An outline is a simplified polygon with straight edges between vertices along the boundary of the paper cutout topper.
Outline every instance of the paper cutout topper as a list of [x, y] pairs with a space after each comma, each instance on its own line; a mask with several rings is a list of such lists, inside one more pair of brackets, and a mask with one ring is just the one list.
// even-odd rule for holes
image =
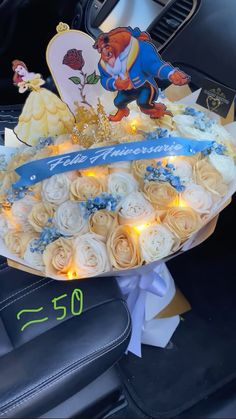
[[101, 75], [101, 83], [104, 88], [109, 91], [119, 91], [113, 103], [118, 109], [115, 115], [110, 115], [110, 120], [116, 122], [129, 115], [129, 109], [127, 105], [135, 100], [141, 111], [154, 119], [171, 114], [163, 103], [155, 103], [158, 97], [158, 89], [155, 78], [170, 80], [173, 84], [181, 86], [186, 84], [190, 81], [190, 77], [183, 72], [162, 60], [151, 40], [150, 35], [146, 32], [141, 32], [139, 28], [132, 29], [131, 27], [119, 27], [107, 33], [101, 34], [97, 39], [94, 46], [101, 56], [98, 67]]
[[109, 101], [109, 94], [105, 92], [100, 83], [100, 77], [98, 73], [98, 62], [99, 58], [97, 52], [93, 48], [94, 40], [86, 33], [76, 30], [70, 29], [68, 25], [61, 22], [57, 27], [57, 34], [52, 38], [47, 47], [46, 56], [47, 63], [62, 100], [67, 103], [72, 112], [76, 112], [76, 103], [88, 107], [92, 106], [96, 108], [99, 97], [101, 99], [107, 111], [112, 110], [107, 107]]
[[18, 88], [20, 93], [23, 93], [29, 90], [31, 91], [25, 103], [17, 125], [14, 131], [21, 143], [22, 143], [32, 146], [36, 145], [40, 137], [44, 137], [62, 135], [72, 131], [75, 122], [75, 118], [65, 103], [63, 103], [59, 97], [50, 91], [41, 87], [45, 83], [40, 74], [29, 72], [25, 63], [19, 60], [14, 60], [12, 63], [12, 68], [14, 72], [13, 82]]
[[[99, 97], [104, 105], [107, 112], [111, 112], [113, 108], [113, 103], [110, 92], [118, 92], [114, 101], [114, 106], [119, 109], [115, 115], [110, 115], [110, 121], [119, 121], [129, 114], [128, 104], [136, 100], [141, 111], [153, 118], [159, 118], [166, 114], [171, 114], [166, 109], [165, 104], [155, 103], [158, 97], [158, 88], [154, 78], [169, 79], [173, 84], [182, 86], [191, 80], [185, 73], [165, 62], [161, 58], [151, 40], [150, 35], [146, 32], [141, 32], [139, 28], [117, 28], [107, 33], [100, 35], [95, 42], [90, 36], [80, 31], [70, 29], [68, 25], [60, 23], [57, 28], [57, 33], [49, 43], [46, 54], [47, 62], [62, 99], [68, 104], [73, 113], [75, 109], [75, 102], [87, 106], [96, 106]], [[98, 69], [101, 77], [96, 73]]]

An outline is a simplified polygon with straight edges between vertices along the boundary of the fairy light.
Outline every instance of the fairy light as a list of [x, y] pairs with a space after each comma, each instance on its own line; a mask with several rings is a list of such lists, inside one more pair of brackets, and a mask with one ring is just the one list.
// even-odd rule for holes
[[184, 208], [188, 207], [187, 202], [185, 200], [184, 201], [182, 197], [179, 197], [179, 199], [178, 206], [182, 208]]
[[136, 119], [133, 119], [135, 120], [131, 121], [130, 126], [131, 133], [133, 134], [137, 133], [137, 128], [138, 130], [137, 126], [138, 124]]
[[135, 231], [139, 234], [141, 234], [141, 232], [145, 230], [149, 225], [150, 224], [140, 224], [142, 225], [135, 226], [133, 227]]
[[67, 278], [70, 280], [77, 279], [77, 273], [73, 270], [69, 270], [67, 273]]

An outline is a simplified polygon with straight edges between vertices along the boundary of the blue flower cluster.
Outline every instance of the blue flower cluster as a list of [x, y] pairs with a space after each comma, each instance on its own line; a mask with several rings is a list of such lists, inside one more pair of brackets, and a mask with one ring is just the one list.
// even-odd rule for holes
[[195, 118], [194, 123], [194, 127], [204, 132], [212, 128], [212, 127], [215, 123], [215, 121], [214, 120], [207, 117], [205, 113], [197, 110], [191, 107], [186, 107], [183, 113], [186, 115], [189, 115]]
[[43, 229], [38, 239], [34, 240], [33, 244], [30, 249], [32, 253], [36, 252], [42, 254], [44, 251], [47, 245], [59, 238], [61, 235], [57, 229], [52, 223], [52, 219], [49, 219], [47, 224]]
[[210, 154], [211, 153], [215, 152], [217, 154], [222, 155], [226, 154], [227, 150], [227, 147], [225, 145], [215, 142], [214, 142], [211, 147], [203, 151], [203, 155], [206, 156]]
[[106, 193], [102, 193], [102, 194], [94, 198], [91, 198], [86, 201], [88, 202], [84, 202], [80, 204], [84, 207], [88, 215], [94, 213], [99, 210], [104, 209], [108, 210], [109, 211], [115, 211], [118, 203], [120, 199], [120, 197], [115, 197], [111, 194]]
[[38, 140], [38, 143], [36, 147], [34, 147], [38, 150], [44, 149], [43, 148], [54, 144], [54, 138], [50, 136], [48, 137], [43, 137]]
[[175, 168], [173, 164], [166, 164], [164, 167], [161, 162], [157, 162], [157, 168], [150, 166], [149, 165], [146, 169], [147, 173], [145, 176], [145, 181], [152, 181], [167, 182], [179, 192], [183, 192], [185, 190], [185, 186], [182, 184], [179, 176], [174, 175]]
[[147, 140], [155, 140], [159, 138], [166, 138], [171, 137], [171, 134], [169, 130], [164, 128], [158, 127], [156, 130], [149, 133], [145, 133], [144, 139]]
[[6, 193], [6, 201], [11, 205], [16, 201], [24, 198], [25, 196], [30, 194], [27, 187], [14, 188], [12, 185], [10, 188], [5, 190], [4, 192]]

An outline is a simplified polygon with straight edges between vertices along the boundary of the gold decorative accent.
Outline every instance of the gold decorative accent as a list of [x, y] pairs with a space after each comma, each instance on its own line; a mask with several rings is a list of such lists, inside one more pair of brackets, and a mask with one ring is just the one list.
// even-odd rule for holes
[[111, 130], [110, 123], [100, 99], [98, 99], [97, 109], [84, 107], [77, 102], [75, 102], [76, 109], [75, 114], [76, 123], [73, 129], [72, 140], [74, 144], [78, 144], [86, 148], [90, 147], [94, 144], [102, 142], [109, 142], [111, 135]]
[[57, 33], [65, 32], [66, 31], [70, 30], [70, 28], [68, 24], [61, 22], [57, 25], [56, 29]]

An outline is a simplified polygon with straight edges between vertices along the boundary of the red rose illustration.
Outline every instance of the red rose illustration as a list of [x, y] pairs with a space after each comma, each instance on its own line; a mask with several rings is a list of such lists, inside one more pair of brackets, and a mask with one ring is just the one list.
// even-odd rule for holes
[[82, 70], [83, 67], [85, 63], [81, 50], [73, 49], [69, 50], [68, 50], [65, 56], [64, 55], [63, 64], [64, 64], [75, 70]]

